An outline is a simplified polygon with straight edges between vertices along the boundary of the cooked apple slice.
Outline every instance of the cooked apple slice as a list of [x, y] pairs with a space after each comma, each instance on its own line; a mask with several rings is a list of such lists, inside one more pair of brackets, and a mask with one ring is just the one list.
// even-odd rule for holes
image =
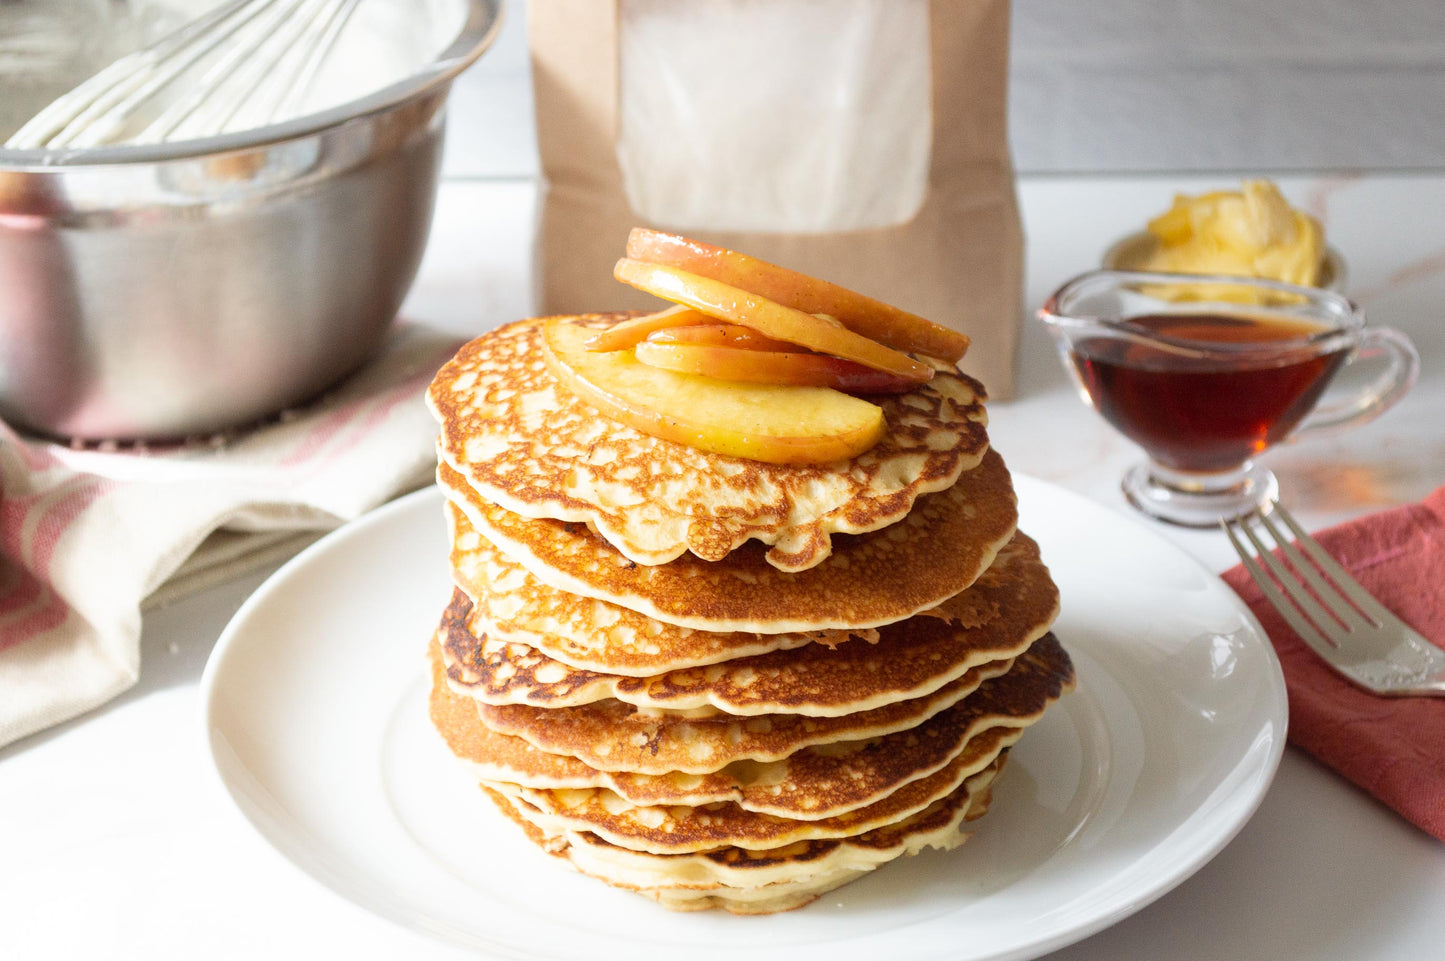
[[636, 345], [635, 356], [642, 364], [681, 373], [700, 375], [721, 380], [769, 384], [827, 387], [853, 394], [888, 394], [905, 392], [916, 385], [908, 379], [836, 357], [796, 351], [776, 351], [702, 344], [661, 343], [650, 339]]
[[[798, 345], [772, 339], [742, 325], [718, 323], [717, 319], [685, 306], [675, 305], [665, 310], [630, 319], [597, 334], [588, 341], [588, 349], [596, 351], [630, 349], [645, 339], [682, 343], [705, 343], [720, 346], [734, 346], [760, 349], [801, 351], [807, 349]], [[842, 326], [826, 315], [815, 315], [832, 325]]]
[[556, 319], [544, 329], [544, 361], [561, 383], [607, 416], [647, 434], [716, 453], [778, 464], [824, 463], [852, 458], [873, 446], [885, 435], [886, 427], [881, 407], [827, 388], [738, 383], [673, 372], [640, 363], [630, 351], [597, 352], [586, 349], [592, 330]]
[[647, 336], [645, 343], [734, 348], [742, 350], [788, 352], [802, 352], [806, 350], [798, 345], [769, 338], [747, 327], [731, 324], [709, 324], [656, 330]]
[[934, 375], [932, 368], [875, 341], [822, 319], [730, 285], [669, 266], [623, 258], [615, 264], [614, 275], [618, 280], [721, 320], [749, 327], [769, 337], [797, 344], [819, 353], [828, 354], [905, 377], [916, 383], [924, 383]]
[[631, 231], [626, 250], [628, 258], [670, 266], [733, 286], [806, 313], [833, 315], [849, 330], [900, 351], [914, 352], [956, 363], [968, 349], [969, 339], [966, 335], [852, 290], [744, 254], [677, 235], [637, 227]]
[[588, 349], [595, 351], [621, 350], [631, 348], [654, 332], [665, 329], [703, 324], [716, 326], [716, 319], [686, 306], [675, 305], [664, 310], [624, 321], [593, 336], [588, 342]]

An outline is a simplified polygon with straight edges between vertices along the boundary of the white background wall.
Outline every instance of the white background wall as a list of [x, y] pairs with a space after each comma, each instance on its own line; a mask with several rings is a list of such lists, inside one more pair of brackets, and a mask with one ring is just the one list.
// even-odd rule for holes
[[[1445, 0], [1013, 0], [1011, 131], [1017, 166], [1025, 172], [1181, 171], [1445, 167]], [[525, 28], [525, 0], [505, 0], [507, 20], [498, 44], [457, 83], [447, 169], [454, 176], [530, 176], [536, 172]]]
[[1015, 0], [1011, 99], [1013, 144], [1021, 168], [1035, 170], [1118, 170], [1264, 168], [1420, 167], [1445, 165], [1445, 0]]

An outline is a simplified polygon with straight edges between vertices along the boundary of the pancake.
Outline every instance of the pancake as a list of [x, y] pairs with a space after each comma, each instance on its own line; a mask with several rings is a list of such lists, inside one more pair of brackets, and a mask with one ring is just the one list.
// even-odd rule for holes
[[[779, 633], [868, 628], [898, 621], [938, 605], [969, 587], [1016, 532], [1017, 508], [1007, 467], [993, 450], [948, 489], [919, 498], [902, 521], [870, 534], [837, 538], [829, 559], [798, 573], [786, 573], [769, 564], [758, 545], [747, 545], [712, 563], [686, 553], [663, 567], [645, 566], [630, 560], [582, 523], [528, 519], [485, 501], [445, 464], [439, 466], [438, 483], [474, 528], [542, 582], [563, 592], [606, 601], [668, 623], [713, 632]], [[474, 599], [485, 593], [485, 584], [458, 583]]]
[[961, 785], [966, 778], [988, 764], [1004, 747], [1005, 735], [1016, 736], [1017, 732], [994, 727], [973, 739], [969, 749], [927, 777], [913, 780], [870, 804], [824, 818], [806, 820], [750, 811], [728, 801], [699, 805], [634, 805], [607, 789], [533, 789], [502, 782], [485, 782], [490, 788], [525, 801], [534, 809], [529, 818], [547, 830], [574, 830], [591, 832], [611, 843], [632, 850], [661, 854], [699, 852], [729, 846], [751, 850], [773, 848], [802, 841], [850, 836], [890, 824], [914, 814]]
[[504, 782], [487, 782], [487, 787], [528, 803], [530, 821], [549, 832], [586, 831], [628, 850], [652, 854], [684, 854], [715, 850], [719, 847], [770, 848], [807, 841], [846, 837], [896, 822], [917, 813], [964, 782], [964, 762], [960, 758], [932, 775], [908, 784], [864, 808], [812, 821], [746, 811], [728, 802], [697, 806], [632, 805], [605, 789], [569, 790], [524, 788]]
[[[799, 821], [826, 820], [872, 805], [912, 783], [935, 776], [951, 765], [963, 777], [985, 766], [1020, 738], [1025, 730], [1019, 719], [1009, 719], [1020, 726], [997, 726], [1000, 718], [943, 712], [915, 737], [904, 731], [880, 739], [803, 749], [785, 759], [765, 764], [737, 764], [708, 775], [644, 775], [591, 771], [575, 759], [545, 754], [522, 743], [517, 765], [484, 761], [470, 767], [479, 782], [512, 784], [539, 792], [593, 792], [608, 803], [624, 802], [637, 808], [710, 810], [722, 804], [729, 810]], [[487, 733], [476, 740], [483, 746], [504, 736]]]
[[[662, 565], [689, 551], [698, 558], [717, 562], [750, 539], [770, 546], [758, 558], [782, 571], [805, 571], [830, 555], [832, 534], [874, 531], [904, 519], [920, 495], [949, 488], [961, 473], [976, 466], [987, 447], [985, 393], [980, 383], [951, 369], [938, 371], [930, 382], [901, 395], [878, 399], [889, 429], [883, 441], [855, 459], [820, 465], [776, 465], [710, 453], [645, 434], [608, 419], [559, 384], [543, 363], [540, 318], [511, 323], [474, 339], [437, 373], [426, 396], [441, 425], [439, 455], [481, 498], [528, 518], [585, 523], [623, 555], [637, 564]], [[630, 315], [593, 314], [564, 321], [601, 330]]]
[[723, 715], [700, 717], [642, 713], [620, 701], [606, 700], [576, 707], [543, 709], [525, 705], [490, 705], [474, 702], [482, 722], [493, 731], [522, 739], [543, 752], [573, 757], [598, 770], [647, 774], [687, 773], [708, 774], [740, 761], [776, 761], [806, 747], [869, 739], [912, 728], [967, 698], [969, 708], [990, 714], [1017, 717], [1032, 716], [1073, 685], [1073, 667], [1054, 635], [1047, 633], [1014, 661], [992, 661], [976, 667], [929, 695], [842, 717], [812, 717], [784, 714], [738, 717]]
[[838, 644], [853, 638], [876, 641], [877, 629], [796, 631], [776, 633], [703, 631], [659, 621], [610, 602], [561, 591], [541, 581], [474, 530], [461, 509], [448, 502], [446, 512], [451, 535], [451, 561], [457, 582], [467, 586], [469, 616], [466, 625], [470, 632], [496, 643], [521, 645], [574, 668], [603, 674], [643, 677], [817, 643]]
[[569, 860], [577, 871], [649, 897], [676, 911], [721, 908], [739, 914], [769, 913], [800, 907], [825, 892], [853, 880], [886, 863], [931, 847], [947, 850], [959, 846], [969, 835], [962, 825], [983, 815], [989, 806], [992, 782], [1002, 764], [1003, 758], [969, 779], [959, 789], [905, 820], [846, 838], [799, 842], [778, 848], [752, 851], [732, 848], [689, 854], [657, 855], [634, 852], [611, 844], [587, 832], [564, 831], [551, 835], [528, 818], [532, 811], [525, 802], [488, 790], [488, 796], [538, 844], [550, 853]]
[[[978, 664], [1015, 657], [1048, 629], [1058, 611], [1058, 597], [1033, 541], [1020, 533], [1000, 552], [996, 561], [970, 588], [927, 614], [882, 627], [878, 643], [814, 644], [641, 678], [576, 669], [549, 657], [544, 650], [476, 635], [468, 621], [466, 596], [459, 591], [441, 620], [440, 635], [453, 688], [489, 704], [529, 704], [541, 707], [567, 707], [612, 698], [649, 710], [693, 711], [710, 708], [735, 716], [782, 713], [835, 717], [929, 694]], [[595, 632], [603, 645], [619, 625], [630, 638], [648, 622], [639, 614], [593, 601]], [[526, 598], [545, 612], [567, 603], [567, 595], [540, 586]], [[493, 610], [509, 600], [488, 592], [480, 605]], [[545, 635], [528, 635], [538, 646], [555, 647]], [[659, 648], [668, 646], [666, 629], [654, 639]]]
[[430, 699], [431, 719], [454, 755], [468, 764], [479, 781], [498, 781], [539, 789], [607, 789], [632, 805], [703, 805], [729, 801], [743, 810], [805, 820], [829, 817], [871, 804], [909, 782], [932, 775], [967, 751], [975, 767], [988, 763], [999, 750], [1008, 747], [1049, 703], [1041, 696], [1035, 713], [1019, 710], [1010, 715], [993, 715], [970, 708], [966, 701], [909, 730], [879, 738], [803, 749], [774, 762], [740, 762], [706, 775], [671, 773], [655, 775], [597, 771], [575, 758], [543, 753], [519, 738], [498, 734], [481, 724], [470, 701], [450, 691], [438, 664], [434, 664], [434, 684]]

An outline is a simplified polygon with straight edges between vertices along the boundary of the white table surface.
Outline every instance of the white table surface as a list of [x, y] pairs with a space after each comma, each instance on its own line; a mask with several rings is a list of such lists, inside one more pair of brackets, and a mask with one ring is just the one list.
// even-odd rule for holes
[[[135, 688], [94, 713], [0, 750], [0, 959], [325, 957], [430, 959], [474, 957], [374, 918], [293, 868], [240, 817], [212, 774], [199, 722], [198, 683], [207, 656], [231, 614], [263, 578], [259, 573], [146, 615], [141, 677]], [[1445, 955], [1445, 847], [1292, 747], [1260, 809], [1227, 848], [1188, 881], [1130, 918], [1049, 957], [1062, 961], [1239, 959], [1412, 961]], [[1408, 330], [1425, 360], [1414, 393], [1382, 419], [1346, 434], [1279, 449], [1266, 456], [1295, 512], [1313, 528], [1421, 497], [1445, 481], [1445, 175], [1278, 177], [1290, 198], [1323, 218], [1331, 241], [1349, 261], [1349, 288], [1375, 323]], [[535, 189], [525, 182], [450, 182], [443, 185], [433, 239], [405, 316], [469, 334], [530, 312], [529, 256]], [[1018, 397], [991, 405], [991, 437], [1014, 471], [1035, 475], [1126, 513], [1117, 480], [1138, 453], [1077, 400], [1040, 325], [1026, 322]], [[1158, 177], [1025, 179], [1020, 186], [1028, 244], [1028, 303], [1031, 309], [1068, 275], [1095, 266], [1106, 243], [1167, 206], [1172, 193], [1232, 184], [1227, 178]], [[1230, 566], [1231, 554], [1221, 534], [1157, 527], [1214, 571]]]

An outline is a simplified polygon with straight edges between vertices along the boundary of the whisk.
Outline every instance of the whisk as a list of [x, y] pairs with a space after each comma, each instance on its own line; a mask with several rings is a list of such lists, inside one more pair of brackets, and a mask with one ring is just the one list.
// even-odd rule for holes
[[189, 139], [260, 126], [294, 115], [359, 0], [229, 0], [143, 49], [121, 58], [51, 103], [5, 142], [10, 149], [80, 148], [119, 143], [157, 143]]

